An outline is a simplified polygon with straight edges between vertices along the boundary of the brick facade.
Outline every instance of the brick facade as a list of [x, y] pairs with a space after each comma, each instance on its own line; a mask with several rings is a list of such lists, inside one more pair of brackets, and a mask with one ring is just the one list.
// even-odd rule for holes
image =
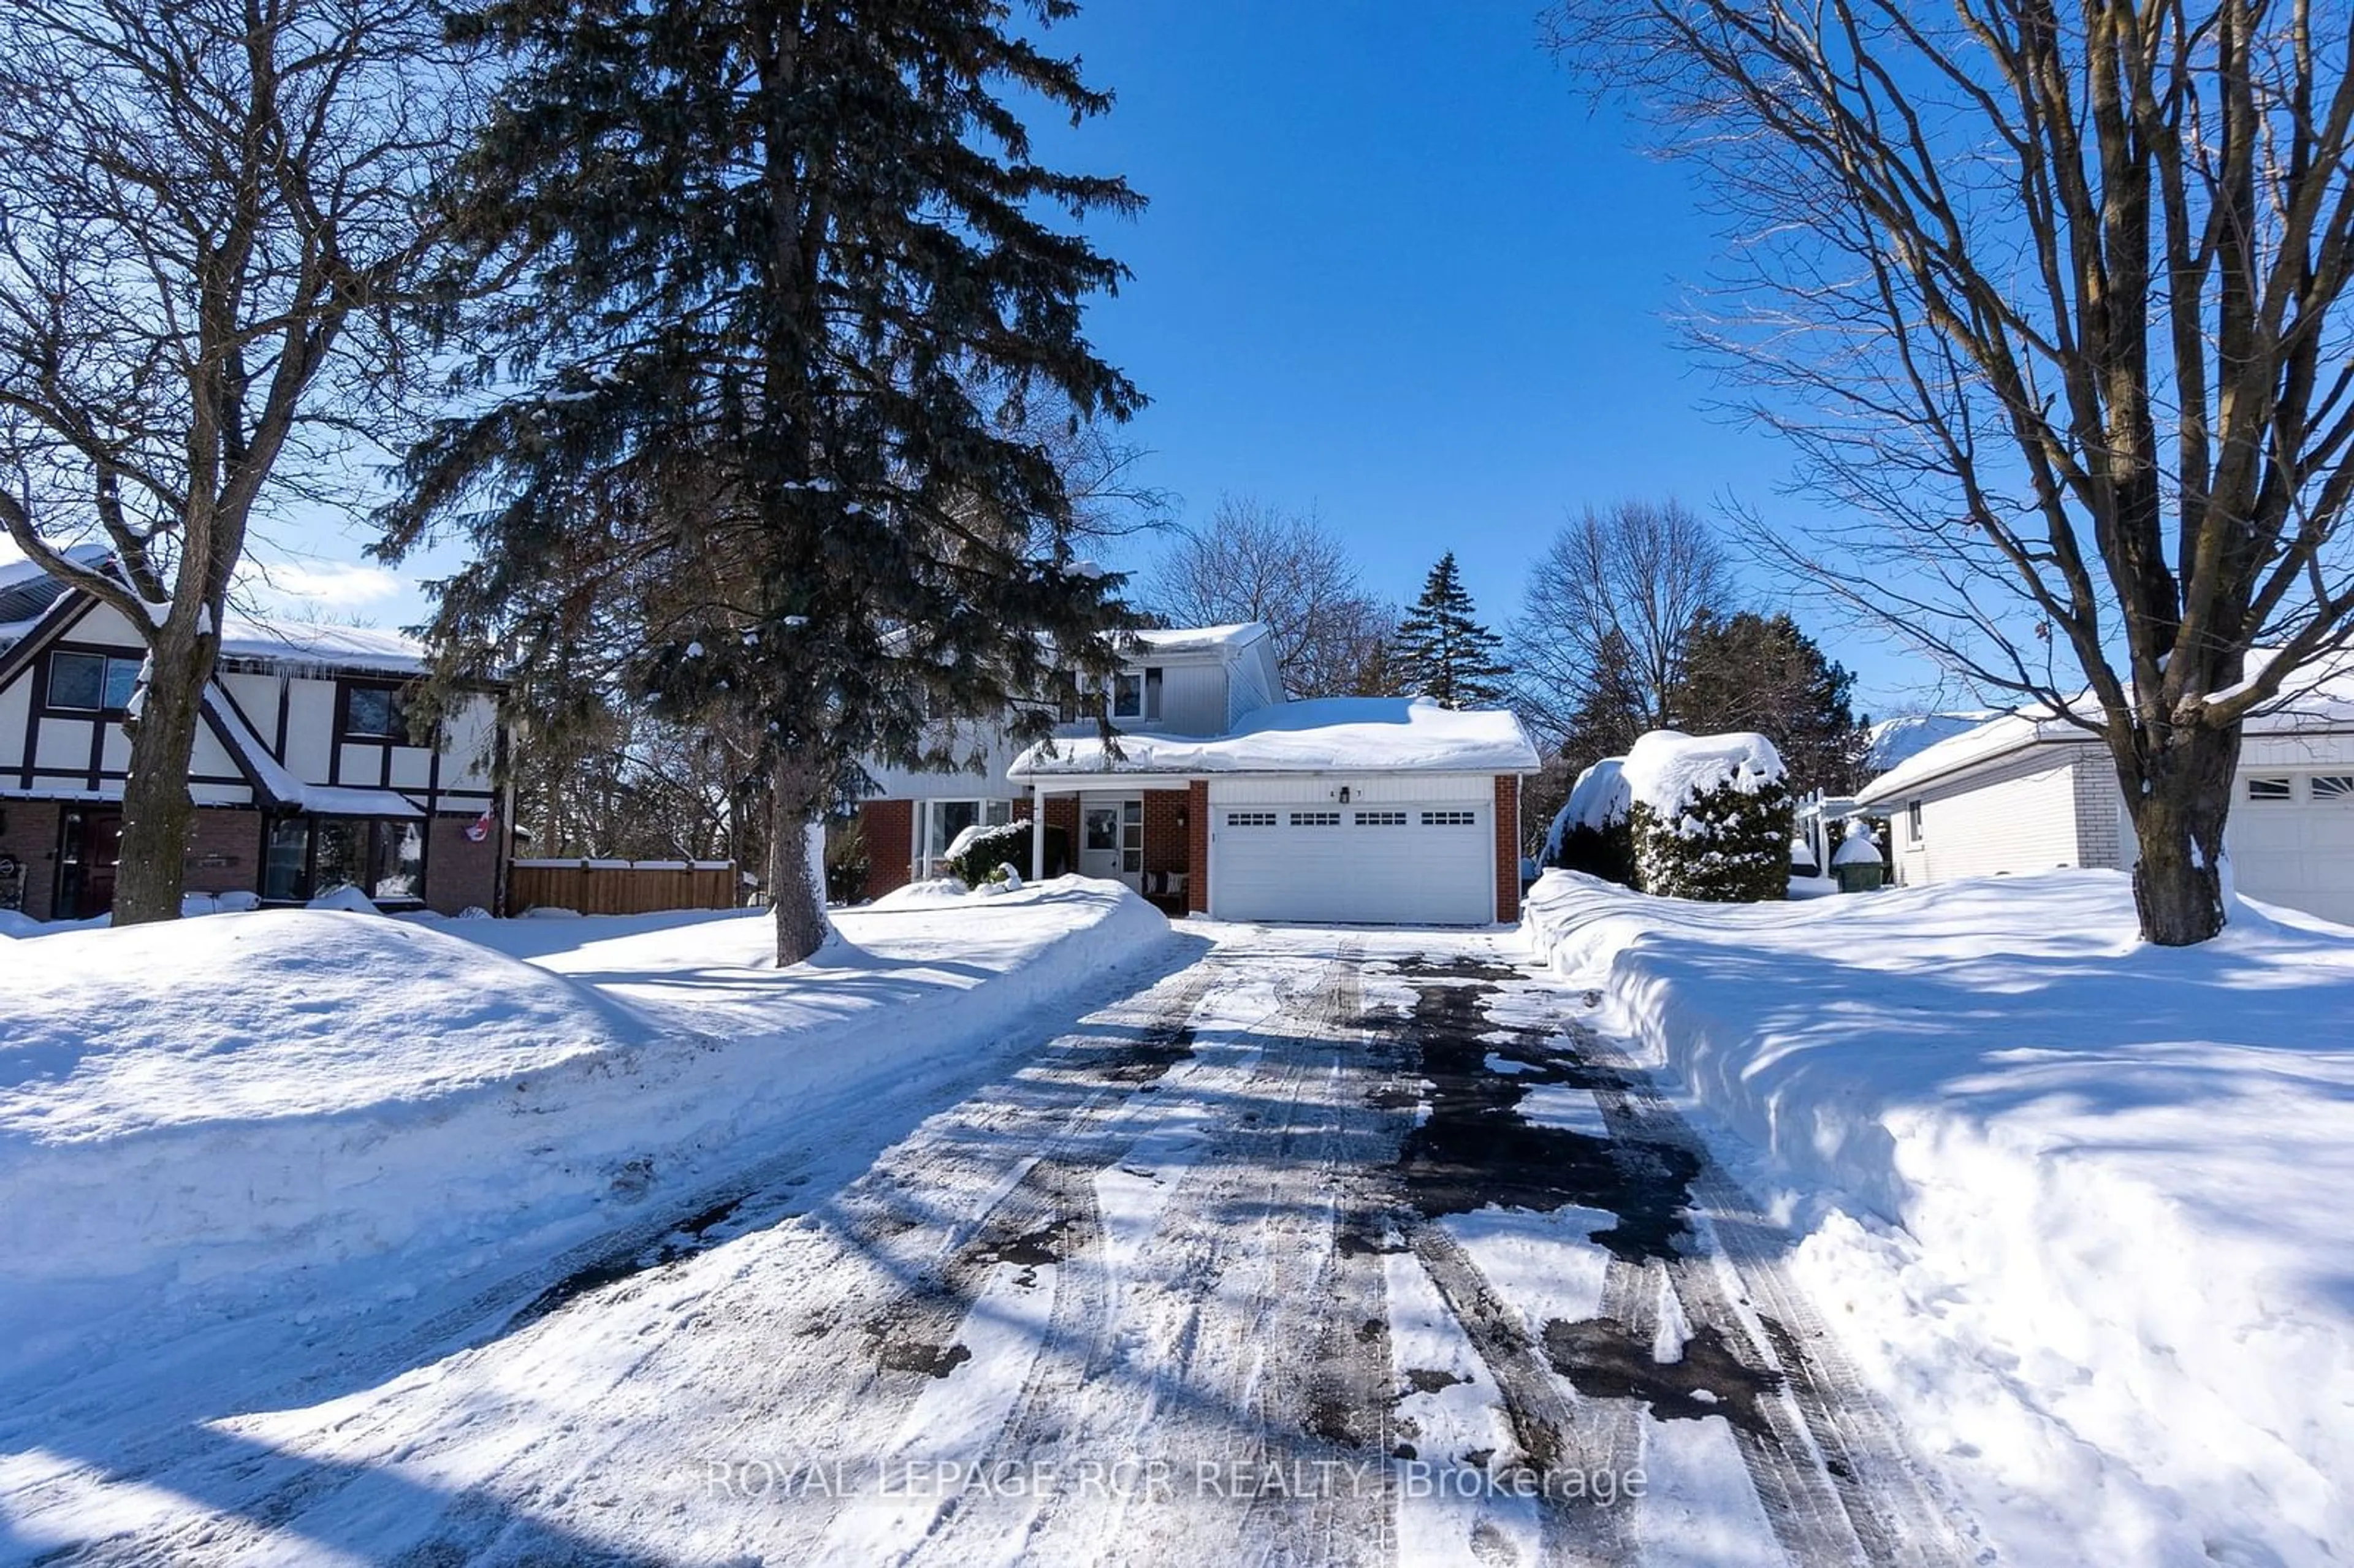
[[1067, 863], [1063, 868], [1066, 873], [1076, 871], [1079, 847], [1079, 800], [1075, 794], [1048, 795], [1045, 804], [1045, 820], [1050, 831], [1060, 830], [1066, 848]]
[[1207, 782], [1196, 780], [1189, 785], [1186, 838], [1189, 877], [1189, 908], [1191, 913], [1206, 914], [1209, 909], [1210, 875], [1209, 858], [1210, 815]]
[[872, 900], [907, 885], [912, 878], [913, 801], [907, 800], [874, 800], [860, 804], [858, 817], [869, 864], [864, 897]]
[[[1148, 897], [1152, 875], [1158, 874], [1186, 874], [1190, 897], [1191, 872], [1189, 792], [1183, 789], [1148, 789], [1142, 792], [1143, 827], [1143, 867], [1148, 876]], [[1157, 898], [1166, 911], [1182, 913], [1182, 906]]]
[[432, 820], [428, 831], [425, 902], [429, 909], [444, 915], [456, 915], [470, 907], [497, 910], [500, 833], [494, 831], [479, 843], [468, 840], [464, 832], [475, 819], [442, 815]]
[[184, 869], [184, 891], [193, 894], [260, 893], [263, 871], [263, 819], [260, 812], [251, 809], [198, 808], [195, 813]]
[[22, 913], [35, 919], [48, 920], [52, 916], [61, 808], [56, 801], [0, 800], [0, 854], [13, 858], [22, 869]]
[[1520, 918], [1520, 844], [1518, 814], [1520, 781], [1515, 775], [1494, 776], [1494, 804], [1496, 892], [1496, 918], [1499, 924], [1512, 924]]

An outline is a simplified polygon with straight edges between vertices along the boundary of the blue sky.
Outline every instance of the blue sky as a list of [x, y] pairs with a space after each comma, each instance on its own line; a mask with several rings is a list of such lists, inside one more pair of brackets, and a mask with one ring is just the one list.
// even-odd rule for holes
[[[1050, 158], [1128, 177], [1152, 203], [1142, 218], [1099, 226], [1101, 241], [1137, 274], [1093, 319], [1097, 344], [1155, 399], [1132, 430], [1150, 453], [1150, 474], [1199, 518], [1227, 491], [1320, 512], [1349, 542], [1378, 592], [1409, 600], [1436, 556], [1452, 547], [1485, 618], [1500, 626], [1516, 611], [1529, 567], [1568, 511], [1624, 497], [1677, 495], [1702, 510], [1731, 495], [1774, 515], [1808, 505], [1776, 493], [1791, 465], [1787, 449], [1702, 411], [1712, 384], [1686, 363], [1667, 319], [1683, 282], [1704, 278], [1718, 241], [1682, 169], [1638, 154], [1625, 125], [1594, 111], [1539, 42], [1531, 0], [1304, 5], [1271, 0], [1099, 0], [1047, 36], [1119, 98], [1109, 116], [1041, 137]], [[1860, 675], [1861, 694], [1885, 712], [1925, 679], [1922, 667], [1802, 609], [1799, 617]]]
[[[1225, 491], [1320, 513], [1351, 545], [1374, 590], [1407, 601], [1439, 553], [1453, 548], [1484, 618], [1500, 629], [1516, 611], [1529, 567], [1568, 511], [1628, 496], [1678, 496], [1703, 510], [1732, 495], [1774, 516], [1806, 506], [1776, 493], [1790, 465], [1785, 448], [1701, 411], [1712, 388], [1678, 348], [1667, 318], [1682, 282], [1704, 277], [1717, 241], [1682, 169], [1638, 155], [1624, 125], [1595, 112], [1538, 42], [1534, 0], [1354, 0], [1347, 5], [1273, 0], [1096, 0], [1048, 36], [1049, 46], [1083, 56], [1090, 80], [1118, 94], [1114, 111], [1080, 128], [1039, 126], [1041, 154], [1057, 164], [1124, 174], [1152, 203], [1140, 219], [1103, 222], [1097, 235], [1136, 278], [1091, 318], [1097, 344], [1154, 399], [1131, 433], [1150, 451], [1148, 478], [1182, 498], [1181, 518], [1202, 517]], [[313, 603], [391, 625], [420, 617], [423, 601], [404, 584], [353, 567], [357, 542], [296, 567]], [[1859, 675], [1860, 697], [1876, 714], [1914, 705], [1929, 671], [1802, 608], [1799, 619]], [[440, 554], [419, 563], [427, 576], [452, 566]]]

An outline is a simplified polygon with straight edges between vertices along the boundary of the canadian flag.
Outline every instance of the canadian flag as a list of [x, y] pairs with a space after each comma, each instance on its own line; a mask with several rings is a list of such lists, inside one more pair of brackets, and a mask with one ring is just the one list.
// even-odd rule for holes
[[463, 830], [465, 836], [469, 842], [481, 842], [486, 840], [493, 831], [494, 821], [493, 810], [487, 808], [480, 817]]

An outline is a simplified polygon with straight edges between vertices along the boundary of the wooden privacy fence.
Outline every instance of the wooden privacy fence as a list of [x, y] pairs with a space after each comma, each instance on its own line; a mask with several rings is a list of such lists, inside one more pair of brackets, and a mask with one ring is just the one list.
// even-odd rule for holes
[[564, 908], [584, 915], [628, 915], [682, 909], [726, 909], [741, 903], [737, 869], [733, 861], [714, 862], [539, 859], [511, 862], [507, 901], [509, 913], [521, 914], [534, 907]]

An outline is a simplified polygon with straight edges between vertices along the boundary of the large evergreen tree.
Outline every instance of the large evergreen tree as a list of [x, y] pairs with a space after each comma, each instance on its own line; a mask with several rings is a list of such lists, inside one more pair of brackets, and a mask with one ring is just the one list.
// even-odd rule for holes
[[[524, 281], [471, 382], [486, 401], [410, 454], [408, 497], [388, 515], [387, 549], [398, 554], [448, 520], [470, 533], [482, 564], [441, 588], [438, 629], [451, 644], [502, 643], [525, 662], [606, 585], [627, 607], [630, 675], [677, 722], [717, 715], [762, 737], [779, 962], [799, 960], [823, 939], [801, 830], [847, 787], [865, 756], [935, 765], [961, 760], [931, 716], [1018, 711], [1015, 731], [1042, 730], [1079, 674], [1109, 671], [1128, 613], [1118, 583], [1074, 559], [1072, 508], [1037, 411], [1125, 418], [1140, 398], [1081, 335], [1082, 303], [1125, 272], [1047, 216], [1140, 207], [1122, 180], [1054, 173], [1034, 162], [1017, 97], [1087, 118], [1108, 108], [1075, 66], [1010, 33], [1007, 7], [991, 0], [491, 0], [455, 25], [507, 50], [515, 75], [453, 194], [482, 268], [517, 267]], [[1069, 0], [1032, 0], [1040, 25], [1071, 14]]]
[[1511, 667], [1497, 657], [1501, 640], [1476, 620], [1472, 599], [1462, 585], [1451, 550], [1431, 570], [1419, 598], [1402, 620], [1393, 641], [1393, 661], [1404, 687], [1451, 708], [1499, 705], [1504, 700]]
[[1819, 789], [1844, 794], [1861, 786], [1869, 744], [1868, 731], [1851, 711], [1852, 674], [1825, 655], [1786, 613], [1767, 617], [1744, 610], [1727, 617], [1705, 612], [1695, 620], [1686, 639], [1680, 678], [1672, 694], [1673, 714], [1680, 726], [1696, 733], [1755, 731], [1770, 737], [1784, 759], [1794, 792]]

